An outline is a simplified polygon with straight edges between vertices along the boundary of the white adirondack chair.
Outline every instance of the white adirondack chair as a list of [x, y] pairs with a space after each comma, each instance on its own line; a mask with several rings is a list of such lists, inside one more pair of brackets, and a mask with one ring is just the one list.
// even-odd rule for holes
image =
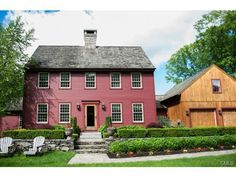
[[35, 137], [33, 142], [33, 146], [31, 149], [30, 147], [28, 151], [24, 151], [24, 155], [36, 155], [36, 154], [41, 152], [42, 148], [44, 145], [45, 138], [42, 136], [37, 136], [39, 137]]
[[0, 138], [0, 154], [1, 156], [5, 156], [10, 154], [10, 147], [13, 147], [12, 141], [13, 142], [12, 138], [8, 137], [3, 137], [5, 138]]

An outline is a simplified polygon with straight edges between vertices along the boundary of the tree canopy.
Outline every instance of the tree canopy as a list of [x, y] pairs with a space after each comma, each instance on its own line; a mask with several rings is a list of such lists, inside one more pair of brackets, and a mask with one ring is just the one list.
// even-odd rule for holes
[[201, 19], [195, 23], [194, 28], [197, 33], [195, 42], [191, 44], [181, 47], [177, 52], [172, 55], [166, 66], [167, 72], [166, 79], [177, 84], [212, 64], [216, 64], [225, 70], [229, 74], [235, 78], [236, 78], [236, 11], [211, 11], [210, 13], [203, 15]]
[[23, 95], [25, 65], [29, 59], [29, 57], [26, 53], [26, 49], [30, 46], [32, 41], [34, 41], [33, 35], [34, 31], [33, 29], [27, 30], [24, 29], [24, 23], [22, 22], [20, 16], [15, 20], [9, 22], [7, 26], [0, 25], [0, 115], [2, 115], [10, 105], [18, 101]]

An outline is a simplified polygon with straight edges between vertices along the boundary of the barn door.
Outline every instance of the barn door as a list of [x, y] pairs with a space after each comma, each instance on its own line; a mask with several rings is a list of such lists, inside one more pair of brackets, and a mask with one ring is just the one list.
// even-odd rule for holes
[[217, 123], [216, 110], [212, 109], [192, 109], [194, 110], [190, 110], [190, 114], [191, 124], [192, 127], [208, 127], [217, 126]]
[[236, 109], [223, 109], [222, 112], [223, 112], [223, 116], [224, 126], [236, 126]]

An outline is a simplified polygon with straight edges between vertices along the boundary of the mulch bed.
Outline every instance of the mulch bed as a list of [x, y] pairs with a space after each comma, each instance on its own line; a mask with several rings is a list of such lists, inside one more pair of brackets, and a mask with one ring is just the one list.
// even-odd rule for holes
[[108, 152], [107, 154], [109, 157], [110, 158], [120, 158], [137, 157], [148, 156], [165, 155], [177, 154], [190, 153], [202, 152], [213, 151], [227, 150], [236, 149], [231, 147], [233, 146], [220, 146], [220, 147], [216, 149], [204, 148], [187, 149], [185, 150], [173, 150], [157, 151], [143, 152], [139, 152], [133, 153], [135, 152], [121, 153], [112, 153]]

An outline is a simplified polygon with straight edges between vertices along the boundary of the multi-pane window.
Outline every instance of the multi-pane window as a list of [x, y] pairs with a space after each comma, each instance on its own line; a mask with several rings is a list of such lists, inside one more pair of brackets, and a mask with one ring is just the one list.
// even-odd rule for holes
[[142, 88], [142, 84], [141, 73], [132, 73], [132, 88]]
[[113, 123], [117, 123], [115, 122], [119, 123], [122, 122], [122, 104], [118, 103], [112, 103], [111, 106], [111, 118]]
[[111, 78], [111, 88], [121, 88], [121, 74], [119, 73], [111, 73], [110, 80]]
[[89, 72], [85, 73], [85, 88], [96, 88], [96, 73], [92, 72]]
[[38, 87], [41, 88], [48, 88], [49, 86], [49, 73], [45, 72], [42, 72], [38, 73]]
[[39, 103], [37, 106], [37, 123], [47, 123], [48, 121], [48, 104], [46, 103]]
[[132, 104], [133, 116], [133, 122], [143, 122], [144, 121], [143, 114], [143, 104], [141, 103], [134, 103]]
[[213, 93], [221, 93], [222, 89], [221, 91], [221, 83], [219, 79], [213, 79], [212, 82], [212, 89]]
[[71, 74], [68, 72], [61, 72], [60, 75], [60, 87], [63, 88], [70, 88], [70, 86]]
[[60, 111], [60, 123], [69, 123], [70, 121], [70, 104], [68, 103], [61, 103], [59, 107]]

